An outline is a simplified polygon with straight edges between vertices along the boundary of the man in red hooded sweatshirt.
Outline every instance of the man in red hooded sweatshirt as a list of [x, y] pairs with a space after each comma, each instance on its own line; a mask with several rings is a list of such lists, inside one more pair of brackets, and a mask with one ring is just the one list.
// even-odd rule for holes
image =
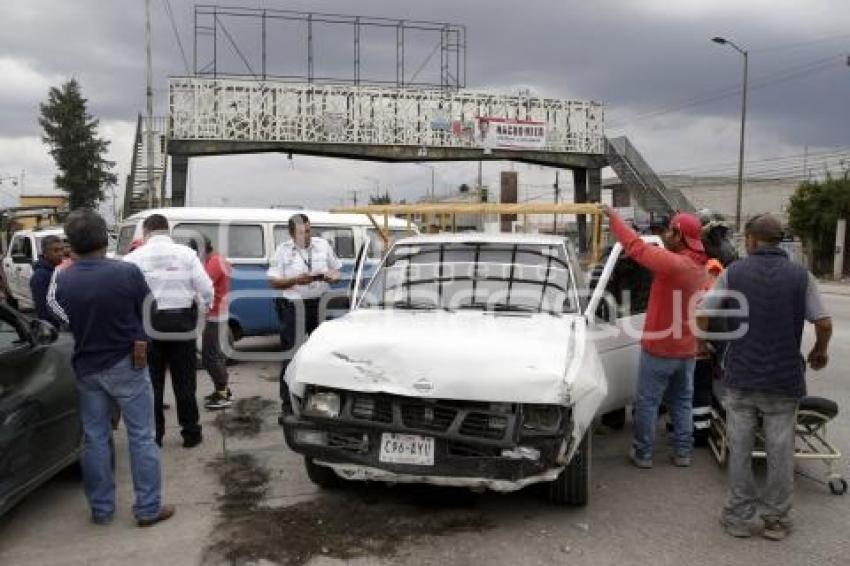
[[678, 213], [672, 218], [668, 227], [661, 235], [665, 248], [647, 244], [610, 208], [603, 205], [601, 210], [609, 219], [611, 231], [622, 245], [626, 254], [653, 273], [653, 278], [641, 344], [642, 349], [634, 408], [634, 438], [630, 458], [633, 464], [640, 468], [651, 468], [659, 405], [664, 399], [670, 411], [673, 423], [673, 450], [672, 460], [675, 465], [685, 467], [691, 464], [693, 443], [692, 418], [693, 377], [697, 345], [692, 329], [695, 305], [694, 295], [704, 288], [707, 276], [705, 265], [707, 260], [701, 240], [701, 222], [697, 216], [687, 213]]

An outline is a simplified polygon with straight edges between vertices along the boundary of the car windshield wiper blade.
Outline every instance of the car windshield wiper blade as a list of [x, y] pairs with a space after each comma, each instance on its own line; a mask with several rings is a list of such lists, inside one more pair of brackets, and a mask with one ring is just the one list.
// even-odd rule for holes
[[532, 307], [527, 305], [509, 304], [494, 304], [490, 310], [497, 312], [530, 312], [534, 313], [541, 312], [540, 308]]
[[501, 303], [491, 304], [479, 302], [469, 303], [460, 305], [456, 308], [460, 309], [477, 310], [497, 312], [541, 312], [537, 308], [526, 305], [508, 304]]
[[386, 308], [413, 310], [437, 310], [443, 308], [433, 303], [409, 301], [396, 301], [391, 303], [383, 303], [382, 306]]

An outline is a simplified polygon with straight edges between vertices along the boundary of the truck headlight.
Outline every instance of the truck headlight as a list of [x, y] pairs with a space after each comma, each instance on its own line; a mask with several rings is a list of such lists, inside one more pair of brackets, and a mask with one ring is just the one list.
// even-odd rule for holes
[[318, 392], [308, 395], [304, 410], [305, 415], [328, 418], [335, 418], [339, 416], [341, 403], [339, 394], [330, 392]]
[[523, 429], [537, 431], [552, 431], [556, 430], [560, 423], [561, 415], [561, 407], [556, 405], [525, 405], [524, 410]]

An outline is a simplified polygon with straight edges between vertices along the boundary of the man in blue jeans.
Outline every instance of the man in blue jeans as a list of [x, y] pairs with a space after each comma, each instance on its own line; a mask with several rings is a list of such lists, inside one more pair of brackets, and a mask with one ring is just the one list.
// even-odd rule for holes
[[[707, 328], [708, 316], [719, 311], [728, 317], [736, 334], [731, 340], [725, 356], [723, 384], [726, 390], [723, 399], [729, 436], [728, 495], [720, 520], [725, 532], [736, 537], [748, 537], [757, 533], [770, 540], [783, 540], [791, 531], [790, 511], [793, 497], [796, 412], [800, 400], [806, 393], [805, 362], [800, 353], [804, 320], [815, 325], [816, 343], [806, 359], [813, 370], [823, 369], [828, 361], [827, 350], [832, 331], [831, 318], [823, 306], [814, 277], [803, 267], [792, 262], [779, 246], [783, 236], [782, 223], [774, 216], [766, 214], [753, 217], [745, 227], [747, 257], [732, 264], [718, 279], [700, 307], [703, 312], [698, 321], [700, 328]], [[760, 498], [757, 493], [752, 468], [752, 453], [760, 416], [767, 456], [767, 479]], [[723, 309], [745, 309], [734, 318]]]
[[692, 459], [692, 414], [693, 374], [695, 365], [696, 343], [691, 327], [693, 311], [693, 296], [705, 286], [707, 275], [705, 268], [706, 258], [700, 236], [701, 224], [697, 217], [688, 213], [677, 213], [661, 235], [665, 247], [651, 245], [641, 239], [613, 209], [602, 205], [601, 210], [609, 219], [611, 232], [621, 244], [626, 255], [649, 270], [653, 276], [641, 342], [641, 353], [638, 381], [634, 407], [634, 440], [629, 456], [634, 466], [644, 469], [652, 468], [655, 435], [660, 403], [665, 400], [670, 410], [674, 428], [672, 463], [680, 467], [690, 466]]
[[139, 526], [149, 526], [170, 518], [176, 512], [173, 506], [160, 503], [161, 482], [159, 450], [154, 440], [153, 392], [146, 364], [146, 336], [142, 321], [142, 306], [150, 291], [141, 272], [135, 265], [105, 258], [108, 241], [106, 224], [98, 214], [88, 209], [78, 209], [70, 214], [65, 224], [65, 233], [72, 249], [78, 257], [74, 264], [56, 275], [48, 292], [48, 303], [55, 316], [69, 326], [75, 340], [73, 363], [76, 373], [84, 441], [82, 464], [85, 493], [91, 508], [92, 522], [106, 525], [113, 520], [115, 509], [115, 489], [110, 448], [112, 407], [116, 402], [120, 407], [127, 431], [135, 500], [133, 512]]

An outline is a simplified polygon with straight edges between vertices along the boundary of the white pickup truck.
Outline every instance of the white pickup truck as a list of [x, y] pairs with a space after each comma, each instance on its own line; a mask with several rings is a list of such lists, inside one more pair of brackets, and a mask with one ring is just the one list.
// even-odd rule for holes
[[20, 230], [13, 235], [10, 241], [8, 249], [2, 260], [2, 270], [4, 279], [11, 295], [10, 305], [25, 311], [34, 308], [29, 284], [33, 271], [33, 267], [41, 253], [41, 241], [48, 236], [57, 236], [64, 240], [64, 230], [60, 227], [32, 230]]
[[621, 427], [637, 381], [640, 333], [651, 276], [614, 246], [603, 266], [597, 266], [593, 288], [586, 284], [575, 255], [565, 238], [536, 235], [495, 235], [475, 233], [409, 237], [395, 242], [362, 294], [355, 279], [352, 312], [321, 325], [297, 353], [286, 373], [293, 411], [283, 419], [287, 445], [304, 456], [309, 478], [323, 487], [349, 480], [370, 480], [397, 483], [421, 483], [509, 491], [548, 481], [551, 501], [584, 505], [589, 497], [592, 426], [603, 416]]

